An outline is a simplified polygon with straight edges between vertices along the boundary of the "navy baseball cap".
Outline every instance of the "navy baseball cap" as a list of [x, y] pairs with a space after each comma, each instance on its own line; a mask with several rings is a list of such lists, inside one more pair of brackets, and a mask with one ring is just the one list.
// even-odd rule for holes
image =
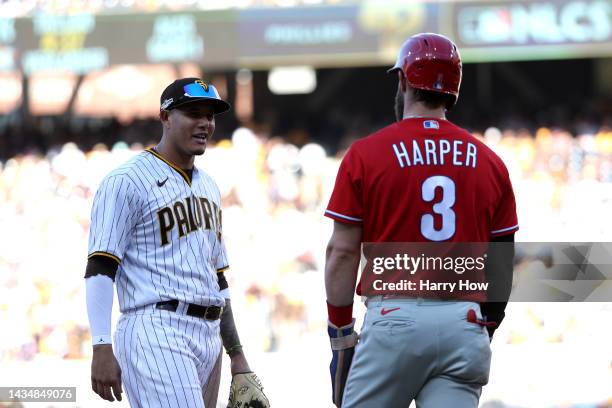
[[210, 101], [216, 115], [227, 111], [231, 108], [229, 104], [221, 99], [217, 90], [212, 84], [207, 84], [201, 79], [193, 77], [189, 78], [178, 79], [166, 87], [160, 98], [160, 110], [170, 110], [186, 104], [198, 101]]

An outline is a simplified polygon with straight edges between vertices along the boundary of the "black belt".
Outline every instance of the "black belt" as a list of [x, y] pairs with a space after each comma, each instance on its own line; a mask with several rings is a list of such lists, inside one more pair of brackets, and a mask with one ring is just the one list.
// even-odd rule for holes
[[[205, 306], [194, 304], [189, 303], [186, 311], [186, 315], [200, 318], [204, 318], [208, 320], [216, 320], [220, 318], [223, 308], [218, 306]], [[165, 310], [169, 311], [176, 312], [179, 304], [179, 300], [174, 299], [173, 300], [157, 302], [156, 305], [156, 309]]]

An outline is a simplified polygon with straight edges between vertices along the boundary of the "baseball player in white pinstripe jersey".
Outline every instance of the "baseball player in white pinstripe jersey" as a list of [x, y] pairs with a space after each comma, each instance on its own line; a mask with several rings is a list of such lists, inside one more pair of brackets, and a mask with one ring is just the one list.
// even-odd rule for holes
[[[231, 106], [220, 98], [216, 89], [197, 78], [184, 78], [173, 82], [162, 92], [160, 117], [163, 127], [162, 138], [156, 146], [137, 155], [104, 178], [94, 199], [86, 275], [86, 297], [93, 342], [92, 389], [107, 401], [121, 400], [123, 384], [132, 407], [215, 407], [218, 392], [222, 343], [231, 359], [232, 385], [229, 407], [268, 407], [269, 403], [255, 374], [251, 371], [242, 351], [233, 318], [224, 271], [229, 267], [222, 231], [220, 190], [210, 176], [194, 166], [194, 156], [203, 154], [215, 128], [215, 115], [227, 111]], [[111, 316], [114, 281], [116, 285], [121, 314], [114, 337], [114, 351], [111, 340]]]

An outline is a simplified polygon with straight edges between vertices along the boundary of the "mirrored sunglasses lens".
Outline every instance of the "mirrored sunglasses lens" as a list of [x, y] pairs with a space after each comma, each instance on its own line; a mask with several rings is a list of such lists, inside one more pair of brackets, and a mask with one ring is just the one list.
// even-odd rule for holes
[[193, 84], [189, 84], [184, 86], [184, 90], [187, 95], [191, 97], [205, 97], [210, 96], [210, 93], [205, 90], [201, 85], [194, 83]]

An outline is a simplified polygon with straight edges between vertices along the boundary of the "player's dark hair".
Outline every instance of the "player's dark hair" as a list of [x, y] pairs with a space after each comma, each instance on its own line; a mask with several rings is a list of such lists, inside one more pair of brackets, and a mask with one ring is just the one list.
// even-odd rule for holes
[[435, 109], [441, 107], [452, 107], [455, 101], [455, 97], [451, 95], [439, 92], [435, 92], [426, 90], [412, 88], [415, 97], [415, 101], [424, 103], [427, 108], [431, 109]]

